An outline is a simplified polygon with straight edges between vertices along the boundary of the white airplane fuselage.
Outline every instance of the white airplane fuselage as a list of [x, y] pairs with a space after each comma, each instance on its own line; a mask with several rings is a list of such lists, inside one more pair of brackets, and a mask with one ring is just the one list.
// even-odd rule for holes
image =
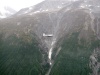
[[43, 36], [46, 37], [53, 37], [53, 34], [47, 34], [43, 33]]

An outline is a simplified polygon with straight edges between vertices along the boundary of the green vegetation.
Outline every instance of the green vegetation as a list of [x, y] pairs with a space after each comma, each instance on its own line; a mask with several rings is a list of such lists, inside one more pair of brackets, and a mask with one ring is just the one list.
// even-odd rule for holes
[[[44, 59], [42, 55], [41, 48], [38, 47], [38, 43], [34, 37], [30, 35], [20, 35], [20, 37], [16, 36], [17, 35], [12, 35], [8, 37], [4, 37], [4, 35], [2, 34], [0, 34], [0, 75], [45, 75], [45, 74], [50, 66], [48, 63], [44, 65], [42, 64], [43, 60]], [[57, 45], [61, 45], [61, 49], [59, 53], [55, 59], [55, 54], [57, 49], [59, 46], [56, 47], [53, 53], [55, 53], [51, 56], [53, 56], [54, 64], [51, 70], [50, 75], [90, 75], [88, 74], [93, 72], [92, 71], [89, 66], [90, 59], [89, 61], [90, 56], [95, 48], [99, 47], [100, 45], [100, 41], [98, 40], [94, 41], [93, 39], [91, 42], [88, 42], [84, 39], [78, 39], [79, 34], [77, 31], [76, 33], [72, 33], [69, 37], [64, 38], [64, 39], [62, 43]]]
[[[90, 56], [92, 53], [95, 47], [96, 48], [98, 45], [99, 47], [100, 41], [91, 41], [91, 43], [88, 42], [83, 39], [79, 40], [78, 38], [79, 34], [79, 32], [75, 32], [77, 33], [73, 33], [69, 38], [64, 39], [63, 44], [61, 46], [62, 48], [57, 56], [56, 56], [53, 68], [52, 69], [50, 75], [90, 75], [88, 74], [92, 72], [92, 71], [89, 67], [89, 60]], [[53, 56], [54, 58], [54, 55]]]
[[43, 57], [42, 59], [42, 55], [40, 51], [41, 50], [38, 46], [38, 43], [37, 42], [32, 36], [28, 35], [23, 35], [23, 36], [19, 38], [15, 35], [12, 35], [7, 38], [2, 37], [2, 35], [0, 35], [0, 75], [44, 75], [44, 70], [41, 65]]

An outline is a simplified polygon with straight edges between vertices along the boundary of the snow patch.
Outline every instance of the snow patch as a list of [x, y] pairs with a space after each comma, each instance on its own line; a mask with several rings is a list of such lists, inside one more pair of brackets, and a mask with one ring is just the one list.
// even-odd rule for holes
[[50, 48], [49, 53], [49, 58], [51, 61], [51, 56], [53, 48]]
[[5, 15], [1, 16], [0, 14], [0, 18], [6, 18], [6, 16]]
[[33, 12], [35, 13], [39, 13], [41, 11], [35, 11], [37, 12]]
[[34, 8], [30, 7], [29, 10], [32, 10]]
[[84, 8], [86, 7], [82, 5], [79, 7]]
[[58, 8], [61, 8], [59, 5]]
[[93, 5], [88, 5], [90, 7]]
[[29, 13], [29, 15], [34, 15], [32, 14], [40, 13], [40, 11], [34, 11], [36, 12]]
[[31, 13], [28, 15], [33, 15], [35, 13]]
[[48, 11], [48, 10], [49, 9], [45, 10]]
[[63, 2], [62, 4], [64, 4]]
[[45, 10], [42, 10], [43, 13]]
[[25, 14], [29, 12], [27, 11], [26, 11]]

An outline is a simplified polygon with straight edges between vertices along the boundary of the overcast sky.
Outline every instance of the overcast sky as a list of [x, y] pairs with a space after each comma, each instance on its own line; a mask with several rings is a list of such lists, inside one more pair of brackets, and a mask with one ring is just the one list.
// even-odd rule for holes
[[14, 9], [17, 10], [19, 10], [26, 7], [32, 6], [41, 2], [45, 0], [0, 0], [0, 8], [2, 8], [4, 6], [9, 6]]

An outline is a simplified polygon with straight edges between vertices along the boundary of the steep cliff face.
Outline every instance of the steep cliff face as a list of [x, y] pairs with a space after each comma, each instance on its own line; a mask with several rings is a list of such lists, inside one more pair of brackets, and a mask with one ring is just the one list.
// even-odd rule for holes
[[[99, 55], [100, 39], [99, 41], [100, 36], [99, 31], [100, 31], [99, 22], [100, 18], [99, 14], [99, 10], [97, 11], [95, 10], [99, 9], [99, 4], [97, 0], [94, 6], [93, 2], [95, 1], [89, 0], [87, 0], [82, 1], [70, 1], [69, 4], [66, 0], [66, 4], [63, 5], [64, 0], [57, 3], [59, 4], [52, 7], [50, 5], [54, 2], [46, 1], [40, 3], [41, 9], [42, 7], [41, 12], [38, 4], [36, 8], [31, 7], [31, 9], [24, 9], [19, 12], [11, 17], [1, 20], [0, 21], [0, 60], [0, 75], [17, 75], [15, 74], [22, 75], [46, 75], [44, 74], [51, 75], [100, 75], [99, 71], [100, 67], [99, 59], [100, 53]], [[47, 7], [43, 6], [43, 4], [49, 6]], [[27, 12], [28, 13], [23, 13], [23, 12]], [[49, 5], [46, 4], [49, 3]], [[61, 5], [60, 6], [60, 7], [57, 6]]]

